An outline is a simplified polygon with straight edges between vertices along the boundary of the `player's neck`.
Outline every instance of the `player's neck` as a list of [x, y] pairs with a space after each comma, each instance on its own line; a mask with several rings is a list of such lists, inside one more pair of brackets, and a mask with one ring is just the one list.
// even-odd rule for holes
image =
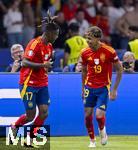
[[45, 37], [44, 33], [42, 36], [42, 42], [47, 45], [49, 43]]
[[94, 51], [97, 51], [101, 46], [100, 42], [98, 42], [98, 44], [93, 45], [92, 48]]

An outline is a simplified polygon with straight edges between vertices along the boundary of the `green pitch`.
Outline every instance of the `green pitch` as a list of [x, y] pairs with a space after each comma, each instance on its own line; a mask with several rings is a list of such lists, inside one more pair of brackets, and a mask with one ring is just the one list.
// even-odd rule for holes
[[[99, 137], [96, 138], [96, 142], [97, 146], [96, 148], [88, 148], [89, 140], [89, 138], [87, 137], [51, 137], [50, 142], [51, 142], [50, 146], [51, 146], [50, 150], [88, 150], [92, 149], [99, 150], [138, 150], [138, 136], [109, 136], [108, 144], [105, 146], [100, 145], [100, 141]], [[12, 150], [10, 149], [17, 150], [22, 150], [29, 149], [19, 146], [15, 146], [9, 145], [11, 146], [6, 146], [5, 143], [4, 139], [0, 139], [0, 150]], [[46, 150], [45, 147], [41, 147], [40, 150]]]

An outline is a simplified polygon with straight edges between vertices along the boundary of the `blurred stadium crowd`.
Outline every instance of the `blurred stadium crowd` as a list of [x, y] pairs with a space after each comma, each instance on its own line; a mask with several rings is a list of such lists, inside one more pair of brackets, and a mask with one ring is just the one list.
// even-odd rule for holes
[[[102, 29], [103, 33], [102, 41], [109, 44], [116, 50], [119, 57], [122, 60], [125, 72], [134, 72], [138, 71], [138, 61], [137, 63], [138, 55], [138, 0], [0, 0], [0, 58], [0, 71], [10, 71], [7, 64], [12, 62], [9, 55], [11, 51], [12, 58], [17, 57], [15, 56], [22, 54], [22, 49], [24, 49], [29, 41], [35, 37], [39, 36], [45, 28], [38, 27], [41, 25], [41, 21], [46, 15], [47, 10], [49, 9], [52, 15], [57, 15], [58, 17], [56, 21], [60, 27], [61, 30], [58, 38], [53, 45], [55, 52], [54, 56], [55, 62], [52, 71], [57, 72], [67, 72], [71, 71], [76, 72], [80, 72], [81, 65], [76, 63], [75, 61], [71, 62], [69, 60], [72, 55], [78, 57], [78, 53], [74, 54], [71, 42], [69, 44], [69, 39], [74, 36], [78, 36], [83, 38], [85, 32], [89, 26], [97, 26]], [[12, 46], [14, 44], [19, 44], [23, 47], [21, 47], [21, 52], [18, 54], [16, 49], [20, 49], [19, 45]], [[74, 23], [78, 24], [78, 32], [76, 25], [70, 26]], [[81, 45], [82, 40], [78, 40], [78, 44]], [[14, 48], [16, 52], [14, 57]], [[6, 54], [6, 58], [2, 57]]]

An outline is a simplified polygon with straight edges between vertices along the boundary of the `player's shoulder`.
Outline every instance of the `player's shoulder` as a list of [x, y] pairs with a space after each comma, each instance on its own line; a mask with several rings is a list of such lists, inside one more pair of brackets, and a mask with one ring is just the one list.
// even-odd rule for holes
[[33, 39], [28, 43], [27, 48], [28, 49], [34, 50], [38, 45], [39, 47], [39, 45], [41, 42], [41, 37], [38, 37]]
[[80, 54], [83, 55], [85, 55], [89, 53], [91, 49], [89, 48], [91, 47], [87, 47], [82, 49]]
[[115, 49], [112, 47], [104, 43], [100, 44], [102, 45], [102, 49], [106, 50], [105, 51], [110, 53], [113, 54], [115, 53]]

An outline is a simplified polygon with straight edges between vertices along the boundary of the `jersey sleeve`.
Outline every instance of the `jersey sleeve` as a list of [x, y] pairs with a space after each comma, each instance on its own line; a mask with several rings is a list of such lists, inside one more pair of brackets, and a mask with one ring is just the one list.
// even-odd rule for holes
[[39, 46], [38, 45], [38, 41], [37, 40], [33, 40], [29, 42], [25, 50], [24, 58], [26, 58], [30, 60], [33, 60], [34, 58], [37, 54], [37, 53]]
[[87, 62], [84, 51], [82, 49], [82, 51], [80, 55], [82, 63], [82, 65], [86, 66], [87, 64]]
[[115, 62], [119, 61], [119, 59], [115, 50], [113, 50], [111, 54], [111, 58], [110, 59], [112, 63], [117, 63]]

